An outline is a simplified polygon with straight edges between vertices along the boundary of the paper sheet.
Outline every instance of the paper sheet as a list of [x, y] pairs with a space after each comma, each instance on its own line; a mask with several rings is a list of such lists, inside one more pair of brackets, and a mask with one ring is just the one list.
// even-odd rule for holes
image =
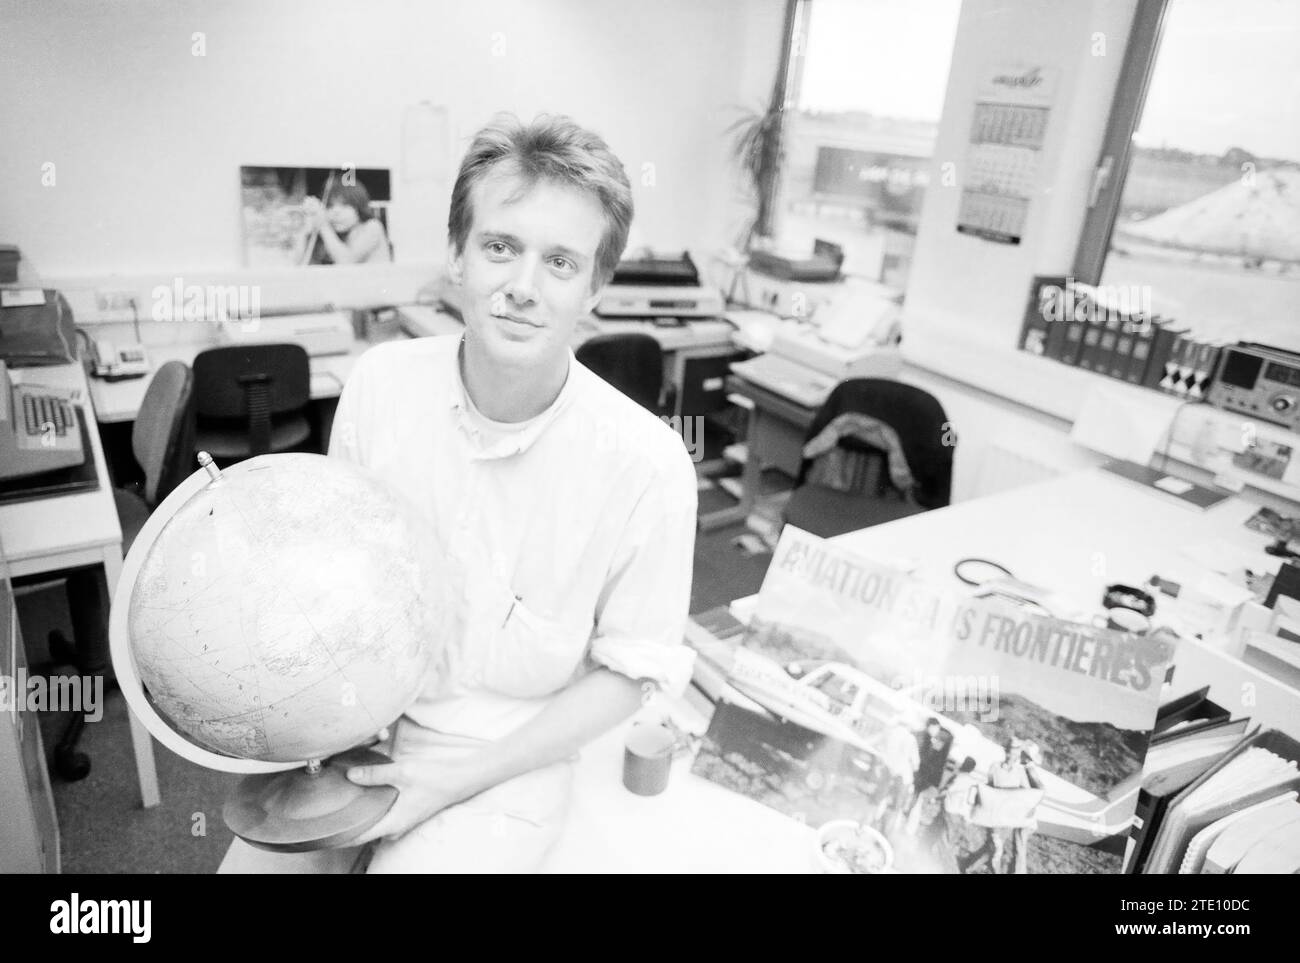
[[1149, 399], [1132, 390], [1121, 391], [1106, 385], [1097, 385], [1090, 390], [1073, 425], [1070, 436], [1077, 444], [1106, 455], [1143, 465], [1148, 464], [1154, 454], [1163, 444], [1178, 405], [1177, 400], [1153, 393]]

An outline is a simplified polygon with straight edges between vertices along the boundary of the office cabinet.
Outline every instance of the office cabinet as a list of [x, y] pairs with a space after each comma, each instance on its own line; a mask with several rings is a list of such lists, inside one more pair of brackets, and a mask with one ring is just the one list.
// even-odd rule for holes
[[0, 699], [0, 815], [0, 873], [59, 872], [59, 842], [57, 821], [38, 721], [34, 713], [20, 710], [15, 686], [22, 670], [26, 670], [26, 659], [9, 572], [0, 545], [0, 684], [4, 685]]

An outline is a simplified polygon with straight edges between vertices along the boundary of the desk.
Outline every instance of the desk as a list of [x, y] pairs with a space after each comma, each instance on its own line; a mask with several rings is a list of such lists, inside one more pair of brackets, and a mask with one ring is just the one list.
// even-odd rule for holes
[[783, 814], [690, 773], [691, 758], [676, 759], [666, 791], [655, 797], [640, 797], [622, 786], [623, 744], [630, 722], [585, 746], [575, 773], [574, 791], [564, 830], [541, 868], [546, 873], [814, 873], [815, 830]]
[[[96, 378], [89, 378], [90, 392], [98, 422], [104, 424], [134, 421], [152, 375], [161, 365], [174, 360], [190, 365], [201, 351], [222, 345], [214, 340], [163, 345], [151, 345], [147, 347], [151, 370], [151, 374], [140, 378], [111, 382]], [[347, 354], [327, 355], [310, 358], [312, 400], [338, 398], [357, 358], [372, 345], [368, 342], [357, 340]]]
[[703, 515], [699, 519], [699, 530], [707, 532], [746, 520], [753, 511], [758, 494], [761, 490], [761, 472], [768, 467], [776, 467], [792, 478], [797, 478], [801, 466], [804, 437], [817, 412], [786, 397], [736, 375], [728, 377], [729, 400], [748, 411], [746, 439], [746, 457], [741, 478], [741, 498], [737, 505]]
[[[1235, 498], [1202, 513], [1101, 471], [1093, 469], [840, 536], [835, 541], [870, 556], [915, 559], [915, 574], [939, 584], [962, 588], [951, 573], [954, 561], [977, 555], [998, 560], [1018, 575], [1057, 590], [1081, 607], [1099, 608], [1103, 586], [1115, 582], [1140, 582], [1154, 572], [1186, 580], [1198, 566], [1181, 552], [1184, 545], [1219, 537], [1246, 551], [1260, 551], [1269, 540], [1241, 525], [1257, 506]], [[813, 830], [761, 805], [690, 774], [688, 760], [677, 761], [667, 791], [655, 798], [635, 797], [621, 786], [622, 728], [583, 749], [569, 822], [545, 865], [551, 872], [810, 872]], [[1209, 685], [1211, 698], [1233, 711], [1300, 737], [1300, 693], [1206, 643], [1190, 640], [1180, 645], [1169, 698]], [[736, 615], [746, 618], [756, 596], [735, 602]]]
[[[0, 505], [0, 532], [12, 577], [47, 574], [81, 566], [103, 565], [110, 600], [122, 570], [121, 532], [99, 433], [88, 431], [96, 472], [101, 485], [93, 491]], [[15, 369], [11, 371], [13, 382], [42, 384], [76, 392], [83, 400], [91, 397], [84, 370], [79, 364]], [[143, 725], [131, 714], [131, 734], [143, 805], [150, 808], [160, 801], [152, 742]]]
[[[1155, 572], [1186, 585], [1205, 570], [1183, 552], [1186, 547], [1218, 540], [1258, 556], [1257, 571], [1278, 563], [1261, 551], [1270, 539], [1242, 526], [1258, 505], [1234, 497], [1202, 513], [1175, 500], [1097, 469], [1072, 474], [836, 537], [836, 541], [852, 550], [884, 559], [909, 558], [916, 562], [915, 574], [938, 585], [961, 589], [951, 569], [963, 557], [984, 557], [1000, 562], [1020, 578], [1056, 591], [1080, 608], [1099, 611], [1104, 585], [1115, 583], [1140, 584]], [[1210, 684], [1212, 698], [1230, 710], [1300, 738], [1300, 692], [1225, 651], [1222, 644], [1191, 639], [1180, 644], [1170, 698]], [[1158, 600], [1156, 624], [1178, 613], [1177, 604], [1162, 594]], [[753, 603], [752, 598], [734, 603], [740, 618]]]
[[[612, 319], [589, 315], [579, 321], [569, 345], [576, 350], [589, 339], [602, 335], [637, 333], [649, 335], [657, 341], [665, 357], [664, 386], [675, 386], [680, 398], [685, 380], [685, 364], [689, 359], [733, 354], [736, 350], [732, 337], [735, 329], [730, 322], [720, 319], [691, 320], [682, 325], [660, 326], [649, 321]], [[415, 337], [450, 333], [462, 331], [464, 326], [433, 306], [415, 305], [398, 308], [405, 330]]]

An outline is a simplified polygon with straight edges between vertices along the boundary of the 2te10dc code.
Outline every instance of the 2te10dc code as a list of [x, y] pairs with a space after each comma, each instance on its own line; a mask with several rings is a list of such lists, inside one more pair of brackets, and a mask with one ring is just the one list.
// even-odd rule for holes
[[[1188, 901], [1186, 909], [1193, 912], [1200, 911], [1249, 911], [1249, 899], [1196, 899]], [[1183, 909], [1183, 900], [1170, 900], [1170, 910], [1176, 910]]]

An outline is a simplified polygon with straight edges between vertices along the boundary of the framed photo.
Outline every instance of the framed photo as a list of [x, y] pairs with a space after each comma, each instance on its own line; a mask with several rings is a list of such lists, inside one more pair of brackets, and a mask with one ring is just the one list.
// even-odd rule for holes
[[[388, 217], [391, 200], [391, 178], [389, 169], [240, 166], [244, 267], [259, 268], [335, 263], [311, 213], [312, 197], [329, 207], [352, 207], [355, 217], [340, 209], [338, 236], [346, 240], [347, 234], [372, 220], [378, 222], [387, 254], [371, 245], [368, 261], [392, 261], [392, 248], [388, 238]], [[363, 228], [369, 233], [378, 234], [374, 226]]]

